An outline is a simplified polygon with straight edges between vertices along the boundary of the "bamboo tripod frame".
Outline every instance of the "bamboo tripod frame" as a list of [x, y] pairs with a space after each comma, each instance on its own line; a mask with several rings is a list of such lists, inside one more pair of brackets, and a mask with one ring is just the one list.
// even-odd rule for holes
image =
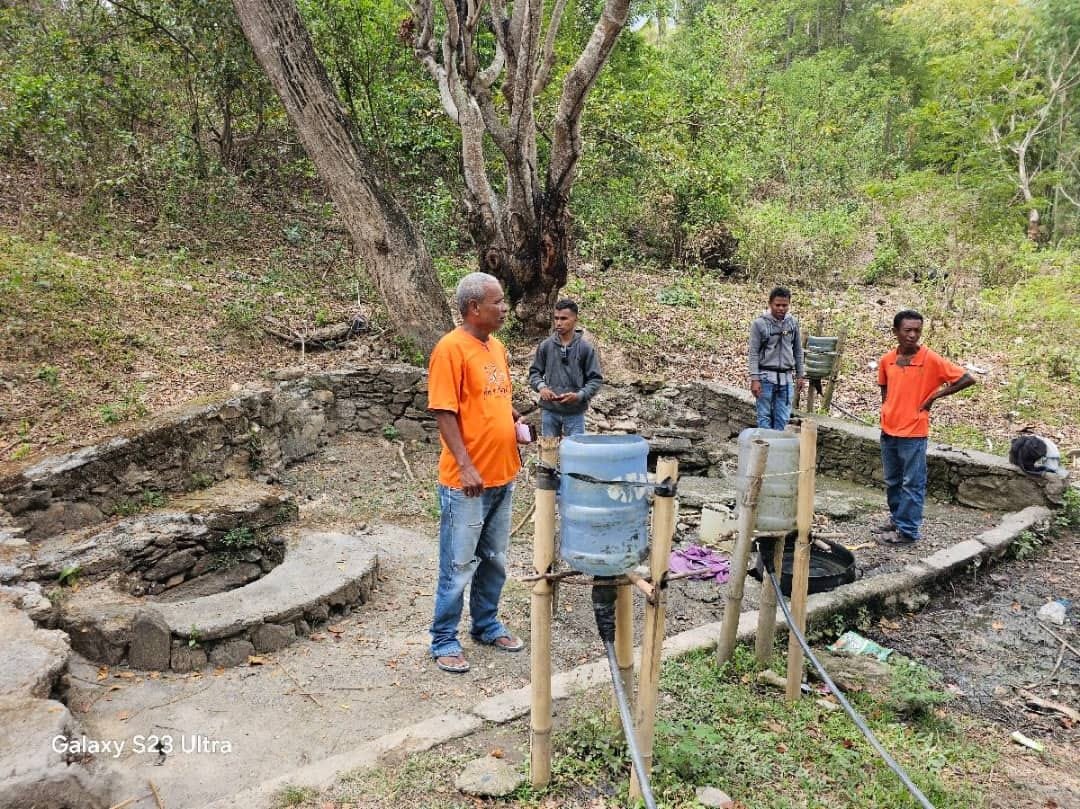
[[[539, 788], [546, 786], [551, 778], [552, 691], [551, 686], [551, 600], [552, 582], [545, 577], [554, 563], [554, 534], [556, 502], [556, 476], [545, 469], [555, 469], [558, 457], [558, 441], [541, 439], [540, 448], [541, 468], [537, 478], [533, 562], [537, 579], [533, 584], [531, 600], [531, 713], [530, 742], [531, 784]], [[676, 459], [662, 458], [657, 461], [656, 480], [662, 484], [667, 482], [671, 485], [657, 492], [652, 515], [651, 579], [655, 584], [652, 598], [646, 600], [641, 672], [635, 716], [637, 743], [647, 771], [651, 770], [655, 717], [665, 622], [665, 578], [675, 526], [675, 484], [679, 473]], [[616, 628], [615, 649], [620, 679], [628, 696], [633, 694], [633, 584], [618, 586], [616, 597]], [[632, 798], [641, 795], [636, 777], [632, 774], [630, 789]]]
[[[751, 445], [747, 467], [748, 485], [740, 505], [739, 530], [732, 562], [733, 575], [729, 584], [720, 636], [717, 647], [717, 662], [722, 665], [729, 660], [734, 649], [744, 590], [748, 559], [756, 521], [757, 503], [767, 463], [768, 449], [766, 442], [756, 439]], [[797, 539], [792, 564], [791, 608], [793, 624], [801, 632], [805, 631], [809, 576], [810, 538], [814, 504], [817, 436], [817, 424], [806, 418], [799, 428], [799, 464], [796, 512]], [[760, 665], [767, 665], [771, 660], [775, 635], [777, 595], [766, 576], [762, 582], [755, 647], [755, 658]], [[801, 692], [803, 669], [803, 652], [794, 634], [789, 632], [785, 696], [790, 701], [797, 699]], [[785, 542], [781, 540], [774, 543], [773, 568], [781, 578]]]

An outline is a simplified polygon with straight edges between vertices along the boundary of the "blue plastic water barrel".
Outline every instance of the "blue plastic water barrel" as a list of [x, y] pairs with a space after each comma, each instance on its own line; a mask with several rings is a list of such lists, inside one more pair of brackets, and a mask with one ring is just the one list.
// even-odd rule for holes
[[560, 466], [559, 501], [561, 556], [569, 566], [584, 573], [599, 576], [617, 576], [636, 566], [646, 555], [648, 547], [648, 487], [589, 482], [573, 476], [579, 474], [603, 481], [621, 481], [647, 483], [647, 460], [649, 445], [642, 437], [633, 435], [578, 435], [563, 439], [560, 446]]
[[768, 456], [766, 462], [765, 475], [759, 497], [755, 529], [762, 532], [783, 533], [796, 528], [796, 515], [799, 460], [799, 436], [793, 433], [763, 428], [747, 428], [738, 435], [739, 461], [736, 482], [736, 489], [741, 498], [748, 485], [747, 471], [751, 441], [762, 438], [768, 445]]

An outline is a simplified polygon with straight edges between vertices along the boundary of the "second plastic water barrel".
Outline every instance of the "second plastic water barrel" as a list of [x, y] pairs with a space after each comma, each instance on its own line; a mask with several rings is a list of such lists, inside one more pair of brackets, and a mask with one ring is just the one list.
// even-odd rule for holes
[[[599, 576], [617, 576], [636, 566], [646, 556], [648, 545], [648, 506], [647, 461], [649, 445], [642, 437], [633, 435], [579, 435], [563, 439], [560, 446], [560, 464], [559, 503], [561, 556], [569, 566], [584, 573]], [[622, 481], [643, 485], [621, 485], [613, 481]]]
[[797, 491], [799, 460], [799, 439], [796, 434], [763, 428], [747, 428], [738, 435], [739, 459], [736, 483], [736, 489], [741, 498], [748, 486], [747, 471], [751, 442], [756, 439], [767, 441], [768, 451], [765, 474], [758, 502], [756, 530], [771, 533], [783, 533], [796, 528]]

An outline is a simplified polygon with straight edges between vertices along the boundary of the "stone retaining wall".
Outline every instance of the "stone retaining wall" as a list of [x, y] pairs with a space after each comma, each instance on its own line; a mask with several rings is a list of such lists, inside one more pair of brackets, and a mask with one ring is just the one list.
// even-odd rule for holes
[[[165, 412], [140, 430], [63, 456], [52, 457], [0, 478], [0, 543], [21, 536], [33, 540], [101, 521], [148, 492], [180, 493], [228, 477], [274, 480], [278, 469], [310, 455], [340, 430], [391, 434], [405, 440], [434, 440], [435, 424], [426, 411], [426, 373], [418, 367], [395, 365], [345, 369], [245, 391], [223, 401]], [[688, 473], [718, 475], [731, 471], [728, 442], [753, 421], [753, 402], [748, 392], [713, 383], [697, 382], [675, 385], [643, 381], [603, 387], [589, 416], [597, 431], [638, 431], [652, 442], [654, 453], [675, 455]], [[1064, 485], [1059, 479], [1034, 479], [1025, 476], [1001, 458], [977, 452], [931, 448], [929, 457], [930, 493], [937, 497], [975, 507], [1007, 510], [1059, 502]], [[876, 429], [820, 417], [818, 471], [864, 483], [881, 481]], [[522, 412], [533, 408], [529, 390], [519, 383], [516, 400]]]

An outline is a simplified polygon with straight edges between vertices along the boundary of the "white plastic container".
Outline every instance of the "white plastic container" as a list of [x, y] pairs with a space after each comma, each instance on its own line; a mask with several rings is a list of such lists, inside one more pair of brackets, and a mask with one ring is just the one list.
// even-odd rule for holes
[[755, 530], [768, 533], [784, 533], [797, 528], [796, 518], [799, 457], [799, 436], [793, 433], [761, 428], [747, 428], [739, 434], [739, 460], [736, 481], [736, 489], [741, 499], [748, 487], [747, 472], [751, 443], [757, 438], [768, 443], [768, 454], [763, 482], [759, 498]]

